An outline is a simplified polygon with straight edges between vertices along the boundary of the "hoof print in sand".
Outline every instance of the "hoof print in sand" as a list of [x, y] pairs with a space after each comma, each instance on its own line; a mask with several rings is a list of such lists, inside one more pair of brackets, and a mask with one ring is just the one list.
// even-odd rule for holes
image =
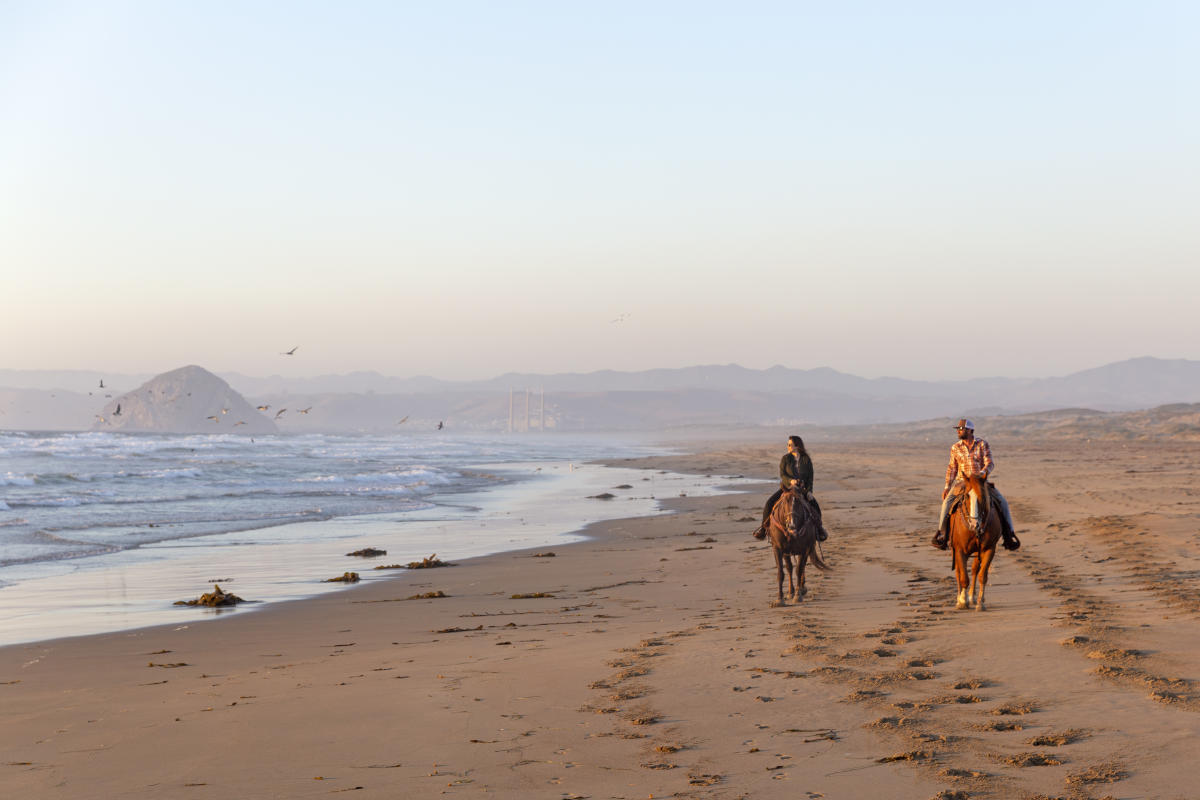
[[1069, 729], [1060, 733], [1056, 733], [1040, 735], [1027, 740], [1027, 744], [1040, 747], [1045, 746], [1057, 747], [1073, 743], [1090, 737], [1090, 732], [1079, 729]]
[[877, 763], [889, 763], [903, 761], [921, 762], [930, 760], [934, 757], [931, 752], [922, 750], [914, 750], [895, 754], [876, 759]]
[[1024, 752], [1003, 758], [1004, 763], [1019, 767], [1042, 766], [1053, 766], [1062, 765], [1063, 761], [1053, 756], [1044, 753], [1030, 752]]
[[1106, 762], [1100, 764], [1092, 765], [1080, 772], [1069, 774], [1066, 780], [1067, 786], [1080, 786], [1103, 783], [1113, 783], [1128, 777], [1128, 773], [1120, 763], [1114, 762]]

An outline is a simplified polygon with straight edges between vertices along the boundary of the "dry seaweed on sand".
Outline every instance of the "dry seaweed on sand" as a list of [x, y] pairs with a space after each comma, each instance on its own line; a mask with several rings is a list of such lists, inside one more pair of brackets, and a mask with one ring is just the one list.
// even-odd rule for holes
[[173, 605], [216, 607], [231, 606], [241, 602], [246, 602], [242, 598], [231, 593], [226, 593], [220, 588], [218, 584], [214, 584], [214, 588], [213, 592], [202, 594], [198, 599], [176, 601]]
[[332, 582], [355, 583], [361, 580], [357, 572], [346, 572], [341, 576], [328, 579], [322, 582]]
[[386, 555], [388, 551], [371, 547], [367, 547], [359, 550], [348, 553], [345, 555], [355, 557], [374, 557]]
[[515, 593], [511, 595], [510, 599], [526, 599], [549, 598], [555, 598], [554, 594], [542, 592], [533, 592], [531, 593]]
[[408, 569], [422, 569], [454, 566], [451, 564], [438, 559], [436, 553], [429, 556], [419, 561], [410, 562], [404, 567]]
[[429, 599], [444, 598], [448, 596], [441, 590], [437, 590], [416, 594], [405, 598], [406, 600]]
[[552, 551], [546, 551], [532, 554], [532, 558], [549, 558], [556, 557], [556, 553]]

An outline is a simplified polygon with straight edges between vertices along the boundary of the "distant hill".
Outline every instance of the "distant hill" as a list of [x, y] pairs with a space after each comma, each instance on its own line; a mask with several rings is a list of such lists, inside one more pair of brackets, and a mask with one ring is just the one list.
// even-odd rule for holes
[[[1170, 404], [1138, 411], [1106, 412], [1083, 408], [1070, 408], [1011, 416], [980, 416], [972, 418], [979, 435], [992, 441], [1008, 439], [1086, 442], [1090, 441], [1121, 442], [1164, 440], [1193, 443], [1200, 442], [1200, 403]], [[884, 425], [829, 426], [810, 431], [807, 438], [826, 441], [881, 440], [897, 442], [944, 442], [948, 445], [953, 442], [955, 416], [934, 419]]]
[[[944, 417], [1017, 415], [1062, 408], [1122, 411], [1200, 401], [1200, 361], [1137, 358], [1054, 378], [1029, 379], [996, 377], [959, 381], [916, 381], [891, 377], [867, 379], [828, 368], [751, 370], [733, 364], [627, 372], [606, 371], [550, 375], [511, 373], [483, 381], [450, 382], [427, 377], [401, 378], [366, 372], [305, 378], [260, 378], [231, 374], [216, 377], [228, 391], [251, 398], [254, 405], [271, 405], [271, 417], [287, 408], [278, 421], [280, 431], [388, 432], [434, 427], [441, 419], [454, 430], [507, 430], [511, 388], [515, 429], [525, 429], [526, 389], [532, 389], [529, 429], [537, 429], [542, 417], [538, 391], [544, 388], [546, 430], [655, 430], [690, 425], [876, 425]], [[111, 420], [116, 402], [103, 407], [99, 388], [100, 372], [39, 372], [0, 370], [0, 393], [0, 428], [81, 429], [97, 414]], [[134, 385], [133, 376], [104, 375], [105, 387]], [[259, 432], [256, 415], [245, 416], [240, 431]], [[226, 422], [232, 407], [211, 430]]]
[[254, 434], [275, 433], [278, 429], [272, 420], [262, 415], [223, 380], [205, 369], [192, 365], [158, 375], [135, 389], [111, 399], [100, 412], [91, 430], [134, 432], [181, 433], [227, 433]]

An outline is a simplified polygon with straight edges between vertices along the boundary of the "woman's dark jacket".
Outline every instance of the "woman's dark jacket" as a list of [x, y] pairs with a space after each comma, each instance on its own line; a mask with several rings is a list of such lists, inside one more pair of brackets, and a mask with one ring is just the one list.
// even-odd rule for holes
[[782, 458], [780, 464], [780, 470], [781, 488], [785, 491], [791, 488], [790, 481], [797, 480], [802, 488], [809, 493], [813, 491], [814, 470], [811, 459], [806, 453], [798, 455], [798, 459], [793, 457], [791, 453], [787, 453]]

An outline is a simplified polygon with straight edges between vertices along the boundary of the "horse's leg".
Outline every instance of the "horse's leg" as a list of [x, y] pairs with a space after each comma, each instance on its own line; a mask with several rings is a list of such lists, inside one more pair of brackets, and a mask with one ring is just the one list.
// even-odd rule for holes
[[959, 589], [956, 604], [957, 609], [965, 609], [968, 605], [967, 593], [968, 581], [967, 571], [965, 561], [967, 554], [957, 547], [954, 547], [954, 565], [957, 583]]
[[782, 589], [783, 577], [783, 555], [779, 546], [773, 548], [777, 569], [777, 578], [778, 590], [777, 605], [783, 605], [783, 593]]
[[798, 591], [797, 600], [802, 600], [807, 593], [805, 578], [805, 570], [810, 551], [806, 549], [797, 559]]
[[987, 582], [988, 572], [996, 551], [996, 545], [993, 543], [991, 547], [981, 551], [977, 560], [976, 573], [976, 599], [975, 610], [980, 611], [985, 610], [984, 592]]
[[788, 599], [794, 601], [796, 600], [798, 596], [794, 577], [795, 571], [795, 566], [791, 553], [785, 553], [784, 558], [788, 576], [789, 590]]

